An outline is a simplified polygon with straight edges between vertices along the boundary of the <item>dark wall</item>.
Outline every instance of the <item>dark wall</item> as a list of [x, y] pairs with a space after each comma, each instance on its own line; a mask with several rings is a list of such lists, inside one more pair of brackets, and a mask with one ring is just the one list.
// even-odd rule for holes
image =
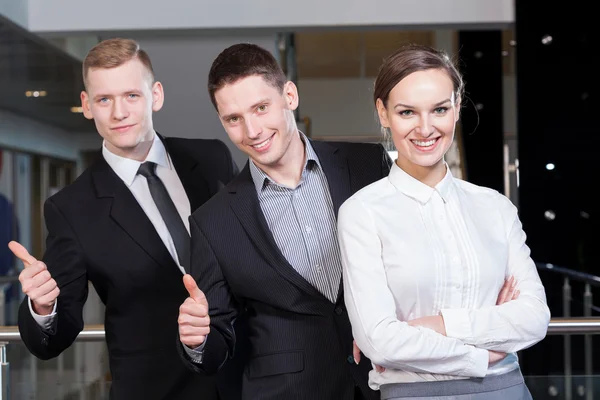
[[466, 82], [466, 97], [462, 102], [461, 119], [467, 178], [469, 182], [504, 192], [503, 181], [503, 129], [502, 74], [502, 40], [501, 31], [459, 31], [459, 46], [460, 68]]
[[[520, 172], [520, 213], [534, 260], [600, 275], [598, 216], [600, 199], [595, 193], [600, 182], [600, 166], [596, 160], [600, 142], [600, 109], [598, 37], [588, 2], [574, 0], [566, 5], [525, 1], [516, 1], [516, 33], [518, 128]], [[542, 366], [562, 374], [562, 337], [547, 339], [529, 353], [542, 357], [555, 354], [548, 363], [529, 362], [529, 366], [542, 370]], [[541, 276], [546, 288], [548, 300], [553, 316], [562, 317], [562, 278], [545, 272]], [[582, 316], [583, 285], [573, 282], [573, 304], [571, 312], [573, 316]], [[582, 372], [583, 347], [580, 342], [573, 344], [573, 370]], [[556, 167], [552, 170], [546, 169], [549, 162]], [[595, 297], [598, 305], [600, 293], [596, 290]], [[580, 341], [580, 337], [573, 337], [574, 341]], [[599, 343], [595, 338], [596, 349]]]

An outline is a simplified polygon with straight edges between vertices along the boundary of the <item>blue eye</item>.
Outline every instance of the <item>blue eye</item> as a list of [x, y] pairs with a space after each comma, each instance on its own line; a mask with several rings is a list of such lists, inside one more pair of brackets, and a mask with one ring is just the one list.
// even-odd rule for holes
[[411, 110], [404, 110], [399, 112], [399, 115], [404, 116], [408, 116], [413, 115], [413, 111]]
[[438, 114], [443, 114], [447, 112], [448, 111], [448, 107], [439, 107], [435, 109], [434, 112]]

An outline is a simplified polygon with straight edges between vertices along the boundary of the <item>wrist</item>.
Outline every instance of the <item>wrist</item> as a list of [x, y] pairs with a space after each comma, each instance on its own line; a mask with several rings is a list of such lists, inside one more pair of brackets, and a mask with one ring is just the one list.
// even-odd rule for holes
[[51, 314], [53, 310], [54, 306], [54, 302], [50, 305], [40, 305], [33, 301], [31, 303], [33, 311], [38, 315], [42, 316], [46, 316]]

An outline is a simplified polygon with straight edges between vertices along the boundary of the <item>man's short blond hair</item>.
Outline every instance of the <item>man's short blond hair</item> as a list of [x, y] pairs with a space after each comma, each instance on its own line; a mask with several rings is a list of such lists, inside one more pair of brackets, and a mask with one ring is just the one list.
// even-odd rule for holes
[[151, 82], [154, 83], [155, 77], [151, 61], [148, 55], [140, 46], [136, 41], [129, 39], [115, 38], [102, 41], [92, 48], [88, 53], [83, 62], [83, 78], [84, 84], [87, 89], [87, 77], [90, 69], [108, 69], [118, 67], [134, 59], [138, 59], [146, 68], [150, 74]]

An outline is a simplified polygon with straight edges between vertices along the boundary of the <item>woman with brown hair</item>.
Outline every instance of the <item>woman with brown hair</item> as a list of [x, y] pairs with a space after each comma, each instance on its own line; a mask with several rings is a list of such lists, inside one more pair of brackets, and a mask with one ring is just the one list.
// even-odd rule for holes
[[[343, 266], [345, 299], [357, 344], [367, 357], [384, 371], [373, 370], [370, 374], [370, 387], [381, 390], [382, 399], [531, 399], [523, 380], [516, 352], [531, 346], [545, 338], [550, 317], [544, 290], [530, 255], [516, 208], [507, 198], [495, 191], [454, 178], [443, 158], [452, 143], [463, 94], [463, 78], [446, 54], [428, 47], [408, 46], [397, 51], [384, 62], [375, 82], [374, 99], [382, 128], [391, 136], [399, 155], [388, 176], [355, 193], [340, 209], [338, 223]], [[502, 293], [508, 288], [511, 293], [507, 298]]]

